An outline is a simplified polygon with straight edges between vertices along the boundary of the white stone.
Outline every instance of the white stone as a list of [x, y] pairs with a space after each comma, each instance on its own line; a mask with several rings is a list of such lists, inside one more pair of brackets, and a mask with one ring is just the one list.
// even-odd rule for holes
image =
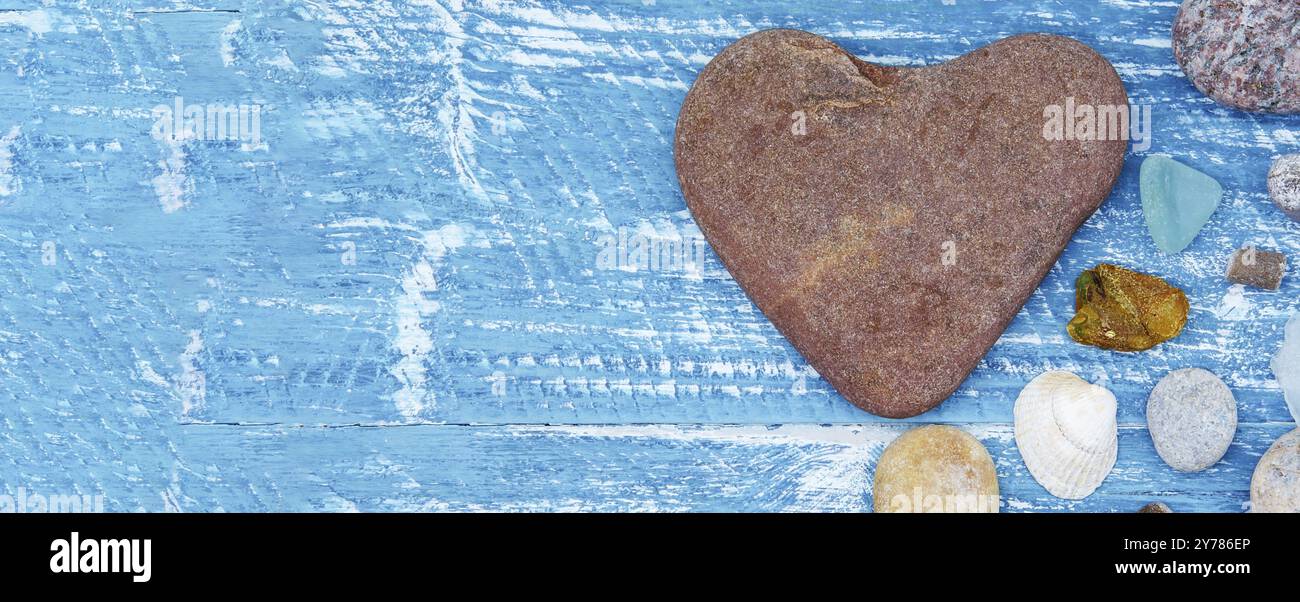
[[1271, 365], [1272, 370], [1282, 389], [1287, 405], [1294, 420], [1300, 423], [1300, 311], [1290, 317], [1285, 328], [1285, 336], [1283, 344], [1273, 359]]

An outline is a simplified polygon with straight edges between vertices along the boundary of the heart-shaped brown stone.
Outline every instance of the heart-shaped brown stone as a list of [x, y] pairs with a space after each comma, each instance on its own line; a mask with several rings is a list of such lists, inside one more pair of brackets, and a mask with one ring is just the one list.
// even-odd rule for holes
[[[932, 408], [951, 395], [995, 341], [1046, 274], [1073, 233], [1104, 200], [1122, 169], [1127, 136], [1109, 128], [1107, 140], [1088, 140], [1079, 107], [1127, 107], [1126, 91], [1110, 63], [1081, 43], [1059, 36], [1023, 35], [1001, 40], [944, 64], [921, 68], [892, 68], [861, 61], [822, 36], [794, 30], [766, 30], [742, 38], [717, 55], [700, 74], [683, 104], [676, 128], [675, 157], [680, 186], [699, 227], [741, 287], [822, 376], [855, 405], [884, 417], [910, 417]], [[1067, 112], [1065, 137], [1045, 126], [1053, 105]]]

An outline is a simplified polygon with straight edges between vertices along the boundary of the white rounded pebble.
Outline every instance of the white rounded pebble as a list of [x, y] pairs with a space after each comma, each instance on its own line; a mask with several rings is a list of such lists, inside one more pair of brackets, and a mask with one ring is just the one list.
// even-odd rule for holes
[[1235, 435], [1237, 424], [1236, 401], [1230, 389], [1213, 373], [1199, 368], [1173, 370], [1159, 382], [1151, 394], [1147, 406], [1148, 428], [1158, 454], [1170, 466], [1179, 471], [1192, 472], [1203, 470], [1215, 464], [1227, 451]]

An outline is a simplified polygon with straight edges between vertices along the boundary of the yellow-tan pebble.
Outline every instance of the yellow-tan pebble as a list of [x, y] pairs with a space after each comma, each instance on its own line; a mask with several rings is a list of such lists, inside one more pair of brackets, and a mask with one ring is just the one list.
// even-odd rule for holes
[[995, 466], [986, 448], [970, 434], [951, 426], [931, 425], [910, 430], [892, 442], [881, 455], [876, 468], [873, 486], [874, 512], [999, 512], [1000, 501]]

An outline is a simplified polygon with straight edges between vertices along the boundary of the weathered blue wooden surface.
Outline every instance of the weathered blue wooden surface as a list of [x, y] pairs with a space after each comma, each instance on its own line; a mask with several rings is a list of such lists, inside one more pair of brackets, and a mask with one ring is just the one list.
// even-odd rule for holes
[[[623, 229], [673, 239], [698, 237], [676, 183], [670, 147], [677, 110], [697, 71], [727, 43], [758, 28], [797, 27], [826, 35], [865, 58], [896, 65], [935, 64], [1012, 33], [1043, 30], [1081, 38], [1116, 64], [1134, 103], [1152, 105], [1154, 152], [1168, 153], [1219, 178], [1228, 195], [1210, 224], [1184, 254], [1162, 257], [1145, 233], [1137, 192], [1138, 155], [1132, 154], [1112, 197], [1085, 226], [1007, 332], [952, 400], [911, 422], [961, 423], [987, 443], [997, 461], [1008, 510], [1130, 511], [1155, 498], [1182, 510], [1240, 511], [1257, 456], [1292, 423], [1268, 367], [1300, 285], [1291, 277], [1279, 293], [1232, 290], [1220, 275], [1230, 250], [1254, 242], [1300, 258], [1300, 229], [1269, 204], [1263, 180], [1272, 156], [1300, 150], [1300, 119], [1243, 114], [1216, 106], [1191, 88], [1173, 61], [1167, 35], [1178, 3], [1141, 0], [1074, 1], [716, 2], [653, 0], [572, 5], [560, 2], [93, 2], [76, 8], [13, 0], [0, 5], [0, 394], [0, 492], [99, 493], [110, 510], [858, 510], [870, 507], [870, 474], [882, 446], [908, 425], [878, 421], [839, 398], [754, 308], [710, 252], [701, 272], [602, 269], [601, 241]], [[1123, 424], [1119, 464], [1097, 494], [1080, 503], [1053, 499], [1027, 475], [1010, 436], [1011, 403], [1028, 379], [1048, 368], [1070, 369], [1115, 390]], [[1193, 311], [1184, 335], [1148, 353], [1118, 354], [1077, 346], [1064, 335], [1075, 273], [1102, 260], [1165, 276], [1189, 292]], [[1228, 457], [1204, 474], [1180, 475], [1159, 461], [1143, 426], [1146, 395], [1165, 371], [1190, 365], [1212, 369], [1235, 390], [1242, 425]], [[260, 105], [262, 145], [154, 139], [152, 107], [183, 102]]]

